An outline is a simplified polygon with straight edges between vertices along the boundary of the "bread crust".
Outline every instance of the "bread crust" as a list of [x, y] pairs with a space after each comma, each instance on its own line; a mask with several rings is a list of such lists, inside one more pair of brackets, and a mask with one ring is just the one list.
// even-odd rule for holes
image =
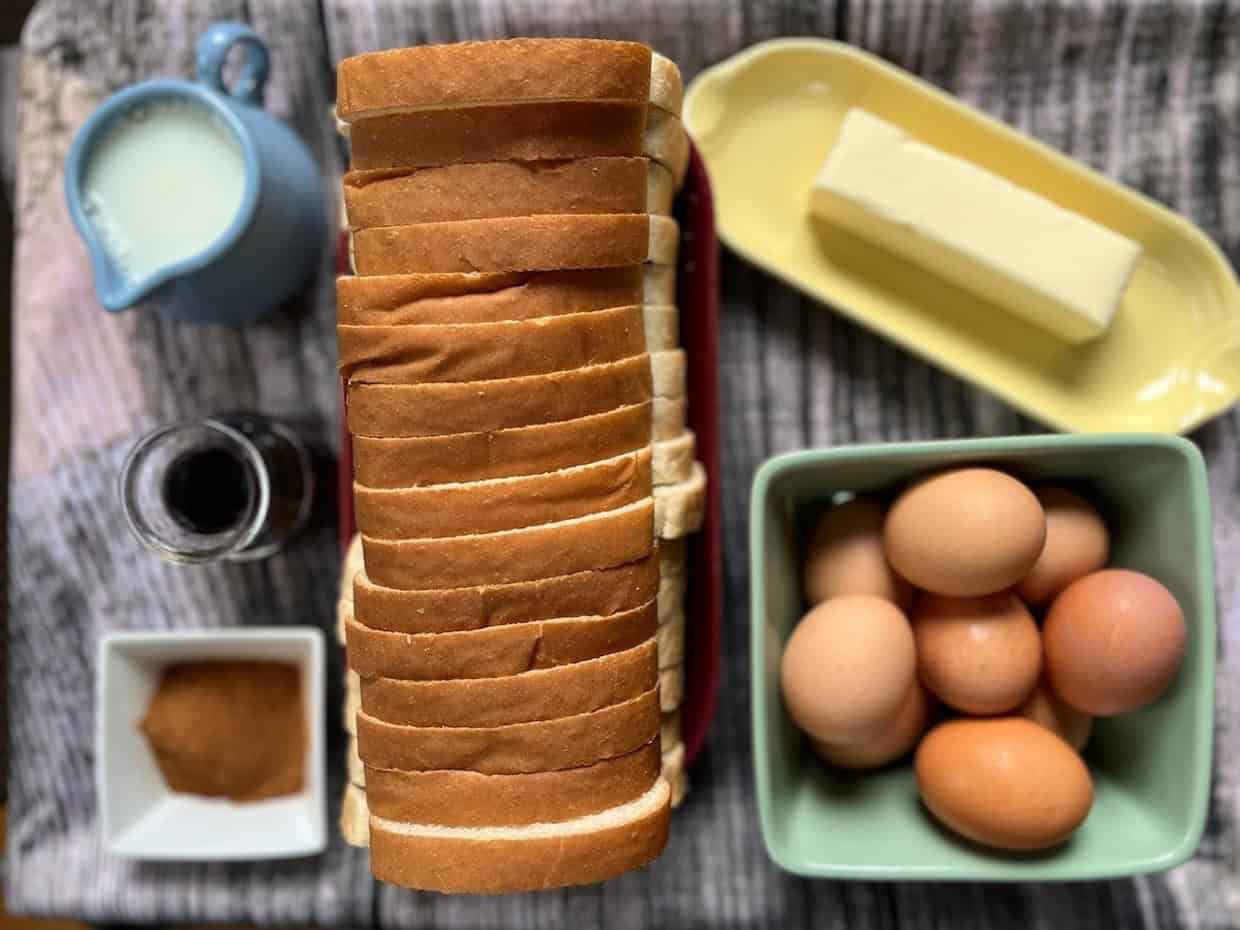
[[493, 431], [578, 418], [644, 402], [652, 397], [649, 357], [642, 355], [617, 362], [547, 374], [484, 381], [427, 383], [410, 385], [348, 384], [346, 415], [350, 432], [355, 435], [388, 438], [450, 435], [464, 432]]
[[657, 685], [656, 641], [648, 640], [630, 649], [571, 664], [527, 671], [511, 676], [446, 680], [406, 680], [386, 678], [362, 678], [361, 683], [361, 706], [365, 713], [377, 720], [416, 727], [493, 727], [573, 716], [597, 710], [637, 697]]
[[572, 819], [626, 803], [643, 795], [658, 779], [662, 763], [659, 742], [652, 741], [632, 752], [588, 765], [558, 771], [507, 775], [491, 775], [461, 771], [432, 771], [414, 772], [367, 768], [367, 800], [371, 813], [392, 821], [466, 827], [513, 826]]
[[360, 676], [408, 680], [440, 680], [513, 676], [531, 670], [557, 667], [631, 649], [653, 637], [658, 629], [657, 601], [652, 600], [638, 607], [606, 616], [593, 616], [530, 621], [472, 630], [441, 633], [404, 634], [372, 629], [350, 616], [345, 620], [348, 663]]
[[639, 305], [518, 321], [471, 324], [400, 326], [336, 326], [340, 374], [354, 382], [406, 384], [425, 382], [474, 381], [540, 374], [609, 363], [645, 353], [643, 312]]
[[363, 573], [354, 577], [354, 613], [366, 626], [378, 630], [412, 634], [457, 632], [563, 617], [608, 616], [636, 609], [655, 597], [659, 586], [659, 559], [651, 555], [613, 567], [509, 584], [485, 584], [481, 586], [422, 590], [402, 590], [376, 585]]
[[640, 867], [658, 857], [666, 845], [670, 819], [670, 787], [661, 779], [656, 783], [658, 803], [633, 819], [581, 832], [530, 837], [486, 838], [478, 836], [406, 835], [391, 830], [389, 821], [371, 816], [370, 828], [372, 873], [380, 880], [411, 888], [454, 893], [505, 893], [603, 881]]
[[640, 157], [601, 157], [571, 160], [486, 162], [381, 171], [351, 171], [342, 178], [348, 225], [352, 229], [486, 218], [549, 214], [639, 214], [649, 212], [667, 212], [666, 199], [673, 185], [669, 171], [656, 165], [666, 178], [648, 168], [651, 163]]
[[654, 550], [654, 502], [649, 498], [638, 503], [581, 519], [482, 535], [410, 540], [376, 540], [362, 535], [367, 574], [373, 581], [390, 588], [421, 589], [515, 582], [621, 565], [644, 557]]
[[[464, 163], [579, 159], [591, 157], [654, 157], [665, 163], [674, 176], [678, 175], [680, 148], [668, 123], [659, 120], [648, 134], [646, 104], [597, 102], [560, 102], [550, 103], [506, 104], [397, 113], [362, 120], [348, 128], [351, 142], [350, 167], [355, 170], [432, 167]], [[645, 151], [648, 142], [655, 151]]]
[[[632, 42], [576, 38], [513, 38], [509, 39], [418, 46], [361, 54], [344, 59], [338, 64], [336, 116], [345, 121], [367, 118], [400, 108], [434, 108], [495, 103], [570, 100], [624, 101], [645, 104], [651, 99], [652, 53], [648, 46]], [[666, 68], [660, 69], [660, 84], [667, 82]], [[661, 90], [666, 99], [669, 89]]]
[[[644, 448], [651, 440], [652, 405], [649, 401], [575, 419], [488, 432], [461, 433], [442, 436], [386, 439], [360, 436], [352, 437], [354, 473], [357, 483], [372, 488], [403, 488], [459, 481], [464, 482], [538, 474], [598, 461]], [[679, 440], [669, 440], [670, 445], [656, 444], [652, 464], [654, 474], [668, 476], [669, 482], [688, 478], [688, 463], [681, 469], [670, 460], [684, 452], [673, 445]]]
[[376, 325], [484, 323], [537, 318], [643, 304], [645, 297], [643, 268], [635, 265], [620, 268], [474, 274], [401, 274], [377, 276], [341, 276], [336, 280], [338, 325]]
[[583, 269], [626, 266], [652, 261], [674, 262], [677, 231], [674, 219], [643, 214], [606, 214], [598, 215], [551, 215], [504, 217], [360, 229], [351, 234], [353, 266], [359, 275], [414, 273], [465, 273]]
[[652, 495], [652, 448], [648, 448], [580, 466], [537, 475], [401, 489], [372, 489], [354, 483], [355, 513], [359, 530], [366, 536], [377, 539], [403, 539], [436, 538], [491, 533], [582, 517], [619, 508]]
[[659, 697], [653, 689], [628, 701], [581, 715], [496, 727], [413, 727], [382, 722], [363, 712], [357, 715], [357, 734], [360, 759], [367, 765], [382, 768], [417, 771], [444, 769], [477, 771], [487, 774], [516, 774], [526, 772], [552, 771], [586, 765], [632, 752], [657, 737], [659, 726]]

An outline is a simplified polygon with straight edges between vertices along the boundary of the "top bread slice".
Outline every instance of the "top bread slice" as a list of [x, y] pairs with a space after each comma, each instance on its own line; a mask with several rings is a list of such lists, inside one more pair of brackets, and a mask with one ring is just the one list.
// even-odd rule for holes
[[347, 225], [352, 229], [498, 217], [553, 214], [670, 214], [676, 184], [668, 168], [653, 160], [635, 157], [600, 157], [571, 160], [521, 162], [517, 161], [457, 164], [434, 167], [349, 172], [342, 178]]
[[402, 274], [336, 278], [338, 325], [373, 326], [503, 322], [639, 305], [675, 303], [674, 267], [650, 264], [609, 268], [562, 270], [535, 272], [422, 274]]
[[679, 239], [679, 225], [670, 217], [642, 214], [574, 215], [570, 214], [492, 218], [361, 229], [350, 234], [350, 255], [354, 271], [360, 275], [389, 274], [533, 271], [599, 268], [638, 265], [647, 262], [669, 264], [676, 262]]
[[337, 118], [347, 123], [397, 112], [458, 106], [565, 101], [647, 103], [678, 114], [684, 94], [679, 71], [671, 61], [638, 43], [595, 39], [559, 38], [517, 38], [417, 46], [363, 54], [344, 59], [338, 66]]

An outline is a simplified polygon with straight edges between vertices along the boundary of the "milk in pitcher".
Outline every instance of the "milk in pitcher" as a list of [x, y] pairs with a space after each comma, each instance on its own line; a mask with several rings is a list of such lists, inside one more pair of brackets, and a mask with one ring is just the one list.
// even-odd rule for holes
[[247, 169], [241, 145], [230, 129], [211, 111], [190, 101], [160, 101], [143, 105], [115, 121], [106, 131], [93, 152], [83, 180], [83, 210], [96, 231], [106, 252], [127, 280], [135, 283], [169, 266], [202, 253], [226, 232], [242, 208]]

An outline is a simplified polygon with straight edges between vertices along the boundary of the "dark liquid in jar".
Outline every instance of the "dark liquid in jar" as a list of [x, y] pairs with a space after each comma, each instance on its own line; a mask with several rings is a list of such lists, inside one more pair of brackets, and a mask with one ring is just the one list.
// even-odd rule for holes
[[164, 483], [165, 503], [174, 519], [189, 531], [208, 535], [222, 532], [238, 525], [246, 516], [250, 508], [254, 491], [249, 473], [244, 463], [229, 449], [222, 447], [209, 447], [188, 452], [175, 460], [169, 468]]

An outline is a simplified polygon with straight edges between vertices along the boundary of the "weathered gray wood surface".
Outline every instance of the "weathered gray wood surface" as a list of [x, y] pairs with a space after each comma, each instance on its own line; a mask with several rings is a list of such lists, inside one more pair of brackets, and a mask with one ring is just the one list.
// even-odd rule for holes
[[687, 76], [754, 41], [786, 34], [837, 36], [871, 49], [1185, 212], [1240, 257], [1240, 4], [1196, 0], [1054, 3], [1025, 0], [811, 2], [678, 0], [507, 2], [496, 0], [247, 0], [45, 0], [27, 30], [19, 152], [18, 393], [11, 548], [13, 765], [6, 881], [10, 908], [112, 919], [182, 918], [409, 927], [704, 927], [993, 928], [1066, 927], [1229, 928], [1240, 925], [1237, 772], [1240, 737], [1235, 640], [1240, 634], [1240, 583], [1229, 569], [1240, 552], [1240, 416], [1231, 413], [1195, 435], [1210, 461], [1218, 544], [1221, 621], [1217, 778], [1209, 829], [1196, 860], [1164, 877], [1071, 886], [952, 886], [806, 882], [780, 874], [763, 855], [752, 800], [748, 740], [746, 504], [752, 470], [770, 453], [810, 445], [912, 437], [990, 435], [1034, 428], [998, 402], [940, 373], [726, 255], [723, 268], [722, 359], [728, 605], [723, 693], [717, 722], [665, 857], [651, 868], [600, 887], [493, 900], [419, 895], [370, 883], [363, 857], [335, 845], [322, 860], [252, 866], [131, 866], [102, 855], [96, 836], [91, 740], [94, 648], [103, 630], [249, 622], [329, 622], [336, 561], [333, 532], [326, 528], [264, 566], [182, 570], [142, 557], [121, 527], [111, 488], [121, 456], [137, 431], [168, 419], [240, 404], [298, 418], [327, 443], [335, 420], [331, 295], [326, 274], [301, 315], [241, 332], [172, 327], [143, 312], [106, 319], [91, 298], [86, 262], [60, 203], [60, 171], [70, 132], [103, 95], [135, 79], [190, 71], [194, 36], [213, 18], [249, 18], [273, 43], [276, 69], [269, 105], [301, 130], [332, 176], [341, 162], [325, 111], [333, 94], [331, 64], [345, 55], [386, 46], [512, 34], [576, 34], [641, 38], [679, 61]]

